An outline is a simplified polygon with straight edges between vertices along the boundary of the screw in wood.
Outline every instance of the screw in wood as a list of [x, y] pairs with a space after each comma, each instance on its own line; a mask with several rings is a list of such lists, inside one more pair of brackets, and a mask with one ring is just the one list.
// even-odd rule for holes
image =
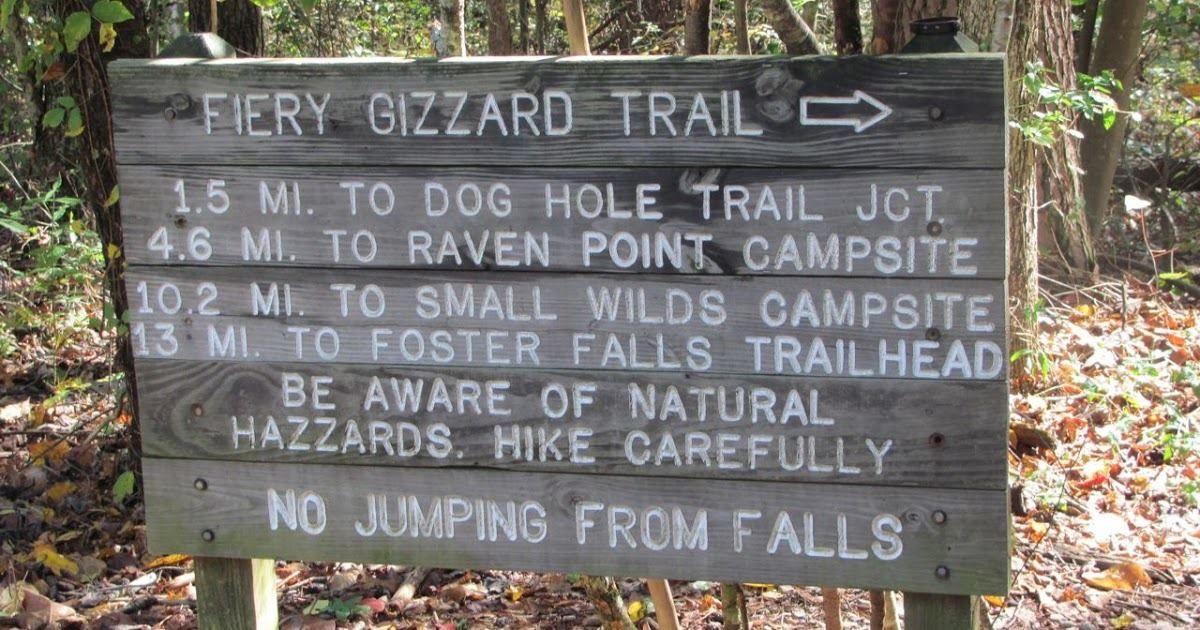
[[932, 341], [937, 341], [941, 339], [942, 335], [941, 330], [935, 327], [929, 327], [925, 332], [925, 339]]
[[212, 542], [215, 538], [215, 533], [210, 529], [206, 529], [201, 532], [201, 537], [203, 541], [208, 542]]
[[937, 578], [944, 580], [948, 579], [950, 575], [950, 570], [947, 566], [943, 565], [939, 565], [935, 570], [935, 574]]
[[208, 488], [208, 483], [206, 479], [201, 478], [197, 478], [194, 482], [194, 486], [196, 490], [202, 491], [206, 491]]
[[175, 108], [171, 107], [166, 107], [163, 111], [163, 115], [166, 120], [174, 120], [177, 116], [177, 112]]
[[936, 237], [940, 235], [943, 230], [943, 224], [939, 221], [932, 221], [927, 224], [926, 229], [927, 233], [932, 236]]
[[929, 436], [928, 441], [931, 446], [938, 447], [942, 446], [945, 440], [944, 435], [940, 433], [934, 433]]
[[176, 227], [183, 228], [188, 223], [185, 217], [180, 216], [175, 218], [174, 223]]
[[932, 514], [932, 519], [934, 523], [939, 525], [944, 524], [947, 520], [947, 515], [944, 511], [940, 510], [935, 510]]
[[199, 403], [194, 403], [192, 406], [192, 412], [193, 416], [199, 417], [204, 414], [204, 410], [203, 406]]
[[936, 106], [929, 107], [928, 114], [930, 120], [939, 121], [944, 117], [944, 111], [940, 107]]

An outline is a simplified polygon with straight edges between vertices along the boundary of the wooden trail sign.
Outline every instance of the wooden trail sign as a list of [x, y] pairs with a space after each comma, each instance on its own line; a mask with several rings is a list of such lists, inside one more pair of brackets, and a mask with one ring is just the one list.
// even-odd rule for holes
[[275, 557], [854, 586], [949, 594], [1007, 591], [1005, 268], [1003, 58], [989, 55], [931, 57], [608, 59], [125, 61], [110, 66], [126, 231], [127, 285], [142, 411], [149, 538], [152, 549], [230, 558]]

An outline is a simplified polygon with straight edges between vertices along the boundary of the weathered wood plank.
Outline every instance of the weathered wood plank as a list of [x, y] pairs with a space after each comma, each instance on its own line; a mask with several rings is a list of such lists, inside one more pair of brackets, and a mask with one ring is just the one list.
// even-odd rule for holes
[[[934, 593], [1007, 592], [1007, 533], [1004, 490], [966, 491], [584, 475], [240, 463], [147, 458], [145, 462], [149, 546], [155, 553], [176, 552], [235, 557], [263, 555], [292, 559], [552, 571], [895, 589], [902, 588]], [[382, 501], [389, 509], [387, 529], [368, 514], [368, 504]], [[939, 565], [951, 569], [945, 578], [936, 575]]]
[[[1003, 171], [883, 170], [867, 173], [838, 170], [760, 169], [539, 169], [523, 168], [387, 169], [188, 166], [129, 166], [122, 168], [122, 197], [127, 260], [136, 264], [286, 264], [290, 266], [645, 271], [639, 260], [619, 264], [608, 253], [584, 249], [589, 230], [603, 233], [605, 243], [620, 234], [680, 237], [687, 255], [679, 262], [667, 261], [655, 271], [710, 274], [737, 273], [927, 277], [1005, 277]], [[548, 260], [498, 265], [494, 236], [505, 231], [547, 235]], [[243, 243], [243, 227], [256, 243], [261, 230], [279, 230], [284, 254], [255, 260]], [[211, 250], [202, 261], [189, 256], [184, 245], [197, 229], [207, 229]], [[376, 255], [366, 263], [350, 249], [357, 243], [365, 252], [362, 230], [370, 233]], [[488, 244], [479, 263], [459, 253], [469, 241]], [[832, 238], [840, 252], [828, 259], [808, 255], [814, 243], [826, 250]], [[177, 245], [173, 252], [161, 247], [162, 238]], [[638, 218], [639, 195], [645, 205], [645, 218]], [[442, 249], [448, 237], [454, 246]]]
[[[561, 166], [666, 165], [691, 167], [749, 165], [872, 167], [1002, 168], [1004, 151], [1003, 57], [999, 54], [888, 57], [580, 59], [428, 60], [192, 60], [119, 61], [111, 65], [115, 137], [121, 164], [246, 164], [445, 165], [494, 164]], [[571, 99], [572, 123], [568, 129], [564, 101]], [[513, 116], [514, 93], [518, 109], [529, 117]], [[651, 94], [655, 111], [675, 113], [651, 116]], [[695, 104], [696, 93], [704, 94], [704, 105]]]
[[[437, 467], [476, 467], [518, 470], [939, 487], [1003, 489], [1006, 483], [1005, 434], [1006, 385], [1001, 382], [817, 379], [774, 377], [711, 378], [693, 374], [527, 371], [502, 374], [486, 369], [406, 369], [364, 366], [167, 361], [146, 359], [139, 362], [142, 442], [146, 455], [265, 462]], [[408, 390], [415, 394], [402, 406], [397, 397]]]
[[275, 587], [276, 579], [273, 559], [233, 559], [198, 556], [194, 558], [197, 594], [197, 620], [201, 630], [274, 630], [279, 627], [278, 610]]
[[[997, 280], [887, 280], [809, 278], [680, 276], [522, 273], [505, 275], [503, 282], [487, 272], [411, 272], [400, 274], [379, 270], [337, 270], [208, 268], [198, 278], [193, 268], [131, 267], [125, 278], [131, 296], [135, 355], [192, 360], [282, 361], [535, 368], [690, 370], [695, 372], [1000, 380], [1005, 376], [1003, 284]], [[278, 287], [272, 303], [270, 284]]]
[[978, 596], [934, 594], [905, 591], [904, 595], [905, 619], [905, 628], [925, 630], [977, 630], [981, 628], [980, 619], [979, 600]]

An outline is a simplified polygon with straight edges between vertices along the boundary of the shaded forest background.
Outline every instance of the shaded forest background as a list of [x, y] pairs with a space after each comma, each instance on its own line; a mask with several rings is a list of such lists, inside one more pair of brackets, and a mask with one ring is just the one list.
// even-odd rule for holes
[[[580, 7], [591, 54], [881, 54], [901, 51], [917, 18], [955, 14], [981, 50], [1008, 54], [1010, 76], [1009, 211], [1013, 427], [1010, 442], [1017, 533], [1013, 595], [987, 605], [990, 621], [1008, 627], [1113, 619], [1185, 627], [1197, 617], [1200, 473], [1200, 334], [1194, 320], [1200, 270], [1200, 9], [1194, 0], [738, 0], [480, 1], [156, 0], [0, 0], [0, 574], [0, 622], [36, 627], [55, 613], [79, 625], [130, 622], [194, 624], [187, 559], [145, 557], [139, 503], [138, 442], [126, 352], [119, 192], [112, 152], [105, 63], [118, 57], [155, 57], [182, 33], [215, 30], [243, 56], [567, 55], [583, 43], [569, 38], [568, 9]], [[428, 625], [450, 618], [492, 626], [507, 611], [534, 603], [533, 625], [568, 627], [597, 620], [591, 601], [613, 604], [602, 616], [621, 626], [644, 622], [646, 594], [639, 582], [452, 572], [422, 576], [403, 602], [394, 596], [414, 577], [396, 569], [288, 565], [280, 567], [285, 605], [303, 625], [313, 620]], [[789, 609], [820, 624], [845, 615], [847, 627], [881, 622], [882, 595], [693, 584], [676, 589], [688, 624], [763, 625]], [[1086, 579], [1114, 569], [1130, 588], [1100, 591], [1158, 594], [1102, 599]]]

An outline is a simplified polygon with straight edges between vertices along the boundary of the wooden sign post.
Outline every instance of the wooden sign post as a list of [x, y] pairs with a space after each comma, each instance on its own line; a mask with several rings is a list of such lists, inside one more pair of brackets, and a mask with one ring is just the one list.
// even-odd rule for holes
[[[910, 618], [936, 619], [920, 602], [949, 602], [942, 625], [967, 624], [968, 595], [1007, 590], [1005, 268], [1003, 58], [987, 55], [929, 57], [454, 60], [169, 60], [116, 62], [110, 69], [124, 208], [131, 323], [141, 403], [148, 530], [151, 549], [222, 558], [284, 558], [881, 588], [918, 593]], [[221, 565], [252, 583], [269, 563]], [[251, 597], [241, 610], [263, 610]]]

